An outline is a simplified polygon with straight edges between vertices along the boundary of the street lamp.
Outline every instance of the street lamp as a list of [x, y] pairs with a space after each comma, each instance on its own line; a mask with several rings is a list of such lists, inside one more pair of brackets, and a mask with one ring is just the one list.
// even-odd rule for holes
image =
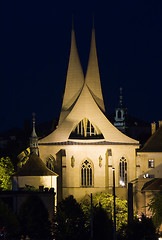
[[113, 198], [114, 212], [114, 240], [116, 240], [116, 210], [115, 195], [115, 168], [112, 168], [113, 172]]
[[90, 198], [91, 196], [91, 223], [90, 221], [91, 227], [91, 232], [90, 230], [91, 234], [91, 240], [93, 240], [93, 203], [92, 192]]

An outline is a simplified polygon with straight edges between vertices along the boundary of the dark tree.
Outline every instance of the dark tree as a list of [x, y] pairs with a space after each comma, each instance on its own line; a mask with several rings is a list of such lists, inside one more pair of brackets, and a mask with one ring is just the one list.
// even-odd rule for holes
[[93, 239], [96, 240], [100, 240], [100, 239], [104, 240], [113, 239], [113, 223], [111, 219], [109, 219], [107, 213], [105, 209], [104, 210], [100, 204], [98, 207], [94, 207], [93, 210]]
[[19, 218], [20, 222], [21, 234], [22, 235], [26, 236], [27, 235], [31, 238], [42, 240], [49, 239], [51, 239], [49, 216], [48, 217], [48, 212], [42, 201], [38, 196], [34, 195], [32, 197], [32, 195], [26, 199], [22, 205], [19, 212]]
[[70, 196], [63, 200], [59, 203], [58, 204], [56, 213], [54, 217], [53, 223], [53, 227], [54, 237], [57, 240], [77, 240], [84, 239], [85, 237], [85, 225], [84, 214], [79, 203], [75, 200], [73, 196]]
[[0, 200], [0, 233], [5, 235], [5, 239], [17, 239], [19, 232], [19, 227], [17, 218], [14, 214], [12, 210], [5, 204]]
[[162, 223], [162, 191], [157, 193], [156, 193], [152, 199], [151, 199], [149, 204], [148, 205], [149, 209], [152, 213], [153, 217], [152, 218], [154, 223], [157, 228], [159, 228]]
[[123, 226], [123, 227], [118, 234], [119, 235], [118, 238], [120, 240], [137, 240], [135, 239], [141, 240], [145, 239], [146, 240], [156, 240], [157, 238], [156, 229], [151, 218], [148, 218], [144, 215], [141, 216], [143, 217], [139, 220], [140, 219], [134, 219], [133, 222], [127, 225]]

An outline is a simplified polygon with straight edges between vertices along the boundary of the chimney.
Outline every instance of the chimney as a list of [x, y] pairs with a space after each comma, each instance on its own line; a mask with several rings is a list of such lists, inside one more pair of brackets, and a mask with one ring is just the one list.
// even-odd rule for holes
[[160, 120], [159, 123], [159, 128], [162, 127], [162, 120]]
[[152, 136], [156, 131], [156, 123], [154, 122], [152, 123], [151, 124], [151, 130]]

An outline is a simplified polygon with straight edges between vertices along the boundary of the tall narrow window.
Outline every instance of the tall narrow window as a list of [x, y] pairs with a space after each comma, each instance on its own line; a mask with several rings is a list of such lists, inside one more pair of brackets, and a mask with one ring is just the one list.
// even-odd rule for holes
[[127, 163], [126, 158], [122, 157], [120, 160], [119, 167], [119, 185], [123, 187], [127, 187]]
[[90, 161], [86, 160], [82, 163], [81, 170], [81, 186], [84, 187], [92, 187], [93, 183], [93, 178], [92, 173], [93, 175], [93, 170], [92, 163]]

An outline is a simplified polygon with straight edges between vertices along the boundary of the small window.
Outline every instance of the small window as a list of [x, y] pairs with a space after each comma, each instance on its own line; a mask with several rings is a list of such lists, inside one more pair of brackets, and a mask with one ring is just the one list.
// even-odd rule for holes
[[149, 159], [148, 162], [148, 168], [154, 168], [154, 159]]
[[144, 178], [155, 178], [155, 175], [151, 174], [153, 175], [148, 174], [144, 174], [143, 177]]

